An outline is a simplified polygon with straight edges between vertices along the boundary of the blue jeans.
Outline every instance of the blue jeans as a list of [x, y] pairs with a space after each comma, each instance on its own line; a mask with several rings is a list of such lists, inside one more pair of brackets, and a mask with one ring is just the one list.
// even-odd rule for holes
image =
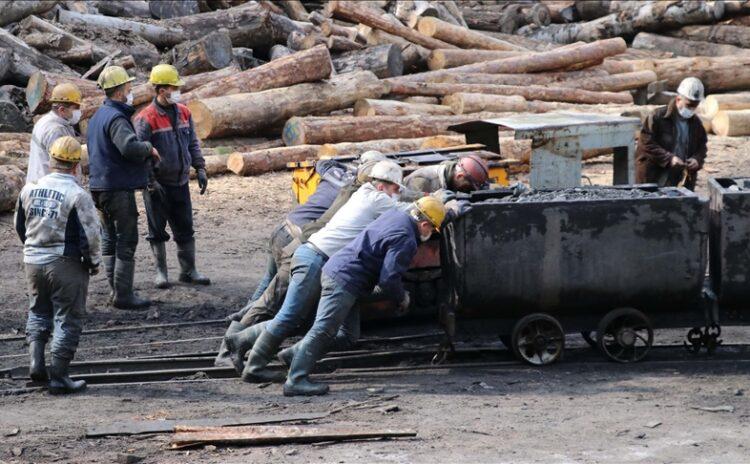
[[312, 310], [321, 290], [320, 278], [322, 269], [328, 258], [316, 252], [309, 244], [304, 244], [295, 251], [291, 261], [291, 271], [289, 285], [283, 304], [273, 319], [266, 325], [266, 330], [276, 337], [284, 339], [290, 336], [305, 320]]
[[310, 337], [314, 338], [323, 337], [336, 342], [332, 349], [339, 350], [355, 343], [359, 339], [360, 329], [359, 309], [354, 307], [357, 300], [357, 296], [349, 292], [324, 273], [321, 278], [322, 290], [314, 323], [305, 338]]

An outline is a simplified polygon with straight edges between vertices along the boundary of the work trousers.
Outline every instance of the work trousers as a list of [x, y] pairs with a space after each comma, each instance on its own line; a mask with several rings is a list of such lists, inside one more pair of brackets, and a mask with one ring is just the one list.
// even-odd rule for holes
[[330, 341], [336, 341], [335, 346], [336, 350], [346, 349], [358, 341], [360, 334], [360, 314], [359, 307], [354, 305], [357, 301], [357, 296], [349, 292], [326, 274], [322, 274], [321, 279], [322, 290], [316, 313], [314, 322], [306, 337], [316, 338], [323, 337]]
[[133, 261], [138, 241], [138, 214], [134, 191], [94, 191], [93, 198], [98, 210], [102, 227], [102, 255], [107, 256], [114, 256], [123, 261]]
[[143, 198], [146, 211], [148, 226], [147, 240], [151, 242], [166, 242], [171, 238], [165, 229], [168, 223], [176, 244], [182, 244], [192, 242], [194, 235], [192, 205], [188, 183], [181, 186], [172, 186], [162, 185], [165, 195], [155, 195], [147, 190], [143, 190]]
[[26, 331], [28, 342], [39, 341], [46, 344], [52, 332], [53, 339], [50, 351], [55, 358], [72, 359], [77, 348], [86, 311], [86, 302], [89, 277], [88, 270], [80, 261], [65, 257], [61, 257], [50, 263], [42, 265], [25, 264], [28, 291], [30, 300]]
[[278, 338], [285, 339], [294, 333], [305, 321], [313, 309], [321, 291], [320, 277], [322, 269], [328, 258], [314, 249], [310, 244], [303, 244], [295, 251], [291, 261], [290, 276], [288, 289], [282, 305], [278, 312], [266, 327], [267, 331]]

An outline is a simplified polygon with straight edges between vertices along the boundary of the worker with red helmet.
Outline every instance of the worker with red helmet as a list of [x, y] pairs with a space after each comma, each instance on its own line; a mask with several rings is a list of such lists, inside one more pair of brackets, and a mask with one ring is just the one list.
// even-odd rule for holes
[[472, 154], [461, 157], [457, 160], [446, 161], [439, 164], [420, 168], [412, 173], [404, 179], [405, 188], [402, 193], [403, 201], [414, 200], [424, 195], [442, 190], [467, 193], [472, 191], [485, 189], [488, 187], [489, 169], [486, 161], [477, 155]]

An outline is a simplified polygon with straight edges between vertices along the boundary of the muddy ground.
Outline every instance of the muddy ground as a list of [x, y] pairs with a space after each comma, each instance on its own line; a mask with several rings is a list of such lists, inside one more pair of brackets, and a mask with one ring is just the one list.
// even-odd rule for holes
[[[720, 354], [715, 362], [662, 363], [622, 366], [604, 362], [588, 363], [564, 362], [541, 369], [522, 366], [329, 376], [333, 392], [324, 398], [284, 398], [278, 385], [261, 388], [234, 379], [134, 386], [94, 386], [81, 395], [59, 398], [40, 393], [0, 397], [0, 462], [125, 462], [128, 455], [148, 463], [319, 462], [509, 462], [750, 462], [750, 369], [747, 362], [722, 362]], [[193, 196], [200, 268], [214, 280], [211, 287], [174, 286], [163, 292], [151, 288], [151, 259], [145, 239], [138, 245], [136, 286], [158, 304], [148, 312], [117, 311], [107, 306], [108, 288], [103, 276], [95, 277], [90, 286], [87, 328], [218, 319], [233, 311], [247, 299], [263, 270], [264, 248], [272, 227], [292, 205], [287, 172], [252, 178], [223, 177], [211, 179], [207, 196]], [[376, 398], [372, 408], [344, 410], [321, 420], [320, 424], [370, 428], [413, 429], [417, 438], [340, 444], [210, 448], [187, 451], [167, 451], [168, 435], [91, 439], [82, 438], [86, 428], [118, 420], [216, 418], [262, 413], [329, 411], [353, 402]], [[125, 332], [83, 337], [78, 360], [214, 350], [219, 340], [132, 347], [150, 341], [218, 337], [224, 332], [221, 324], [156, 331]], [[27, 301], [20, 246], [12, 227], [12, 214], [0, 215], [0, 336], [23, 334]], [[705, 195], [706, 176], [750, 176], [749, 139], [711, 138], [710, 156], [698, 190]], [[22, 342], [1, 342], [0, 369], [25, 363]], [[585, 173], [596, 183], [607, 183], [612, 175], [606, 160], [586, 165]], [[656, 343], [678, 343], [683, 331], [658, 331]], [[750, 342], [750, 329], [734, 329], [727, 336], [727, 342]], [[169, 263], [175, 277], [177, 263], [171, 242]], [[0, 378], [0, 388], [20, 387], [19, 383]], [[719, 406], [722, 411], [712, 412], [697, 408]], [[141, 231], [145, 236], [145, 217], [141, 215]]]

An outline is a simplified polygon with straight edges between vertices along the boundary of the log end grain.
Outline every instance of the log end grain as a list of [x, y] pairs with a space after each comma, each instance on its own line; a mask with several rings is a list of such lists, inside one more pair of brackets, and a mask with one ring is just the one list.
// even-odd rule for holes
[[205, 43], [206, 53], [206, 57], [212, 68], [216, 70], [221, 69], [229, 65], [233, 59], [231, 38], [228, 32], [223, 30], [212, 35], [211, 39]]
[[445, 68], [446, 62], [445, 54], [441, 49], [437, 49], [431, 51], [427, 59], [427, 63], [428, 69], [433, 70], [440, 70]]
[[227, 158], [227, 169], [232, 172], [238, 175], [243, 175], [244, 167], [245, 164], [243, 154], [236, 152], [231, 154]]
[[718, 112], [711, 122], [712, 129], [715, 134], [722, 136], [741, 136], [750, 135], [750, 110], [727, 110]]
[[373, 116], [377, 114], [371, 107], [367, 99], [360, 99], [355, 103], [353, 112], [354, 116]]
[[304, 128], [299, 117], [291, 117], [284, 125], [282, 133], [282, 139], [285, 145], [288, 146], [300, 145], [305, 143], [304, 141], [306, 137]]
[[26, 89], [26, 99], [31, 113], [36, 114], [46, 111], [43, 107], [46, 100], [45, 96], [47, 92], [53, 90], [48, 88], [48, 82], [43, 72], [35, 72], [29, 79]]
[[207, 139], [214, 130], [214, 123], [212, 113], [206, 105], [200, 100], [194, 100], [187, 103], [192, 116], [197, 136], [201, 139]]
[[437, 23], [436, 18], [427, 16], [419, 18], [416, 29], [421, 33], [430, 37], [434, 36], [437, 30]]

